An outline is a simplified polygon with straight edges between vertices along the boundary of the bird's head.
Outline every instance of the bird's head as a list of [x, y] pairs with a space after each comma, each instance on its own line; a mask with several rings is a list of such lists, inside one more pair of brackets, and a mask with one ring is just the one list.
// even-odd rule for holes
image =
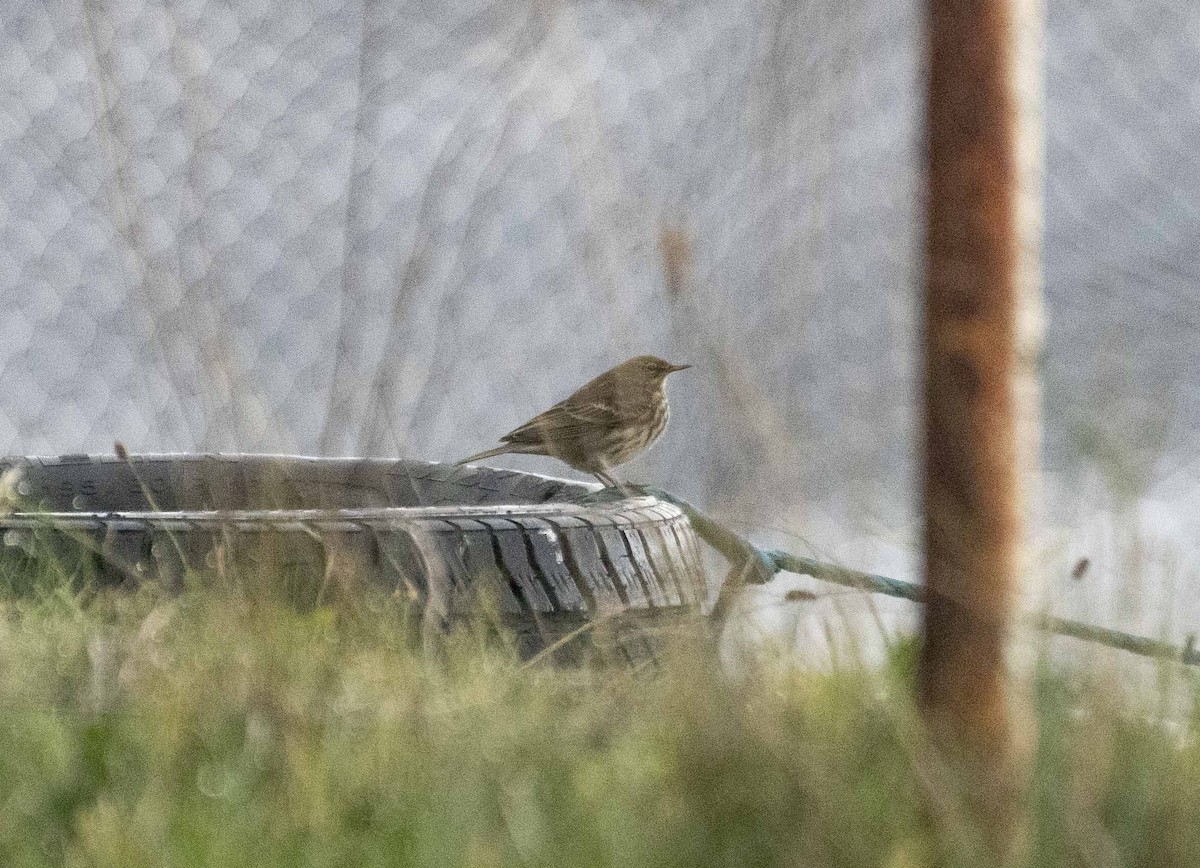
[[658, 381], [665, 379], [669, 374], [692, 367], [687, 364], [674, 364], [656, 356], [648, 355], [642, 355], [634, 358], [625, 363], [625, 367], [631, 368], [635, 375]]

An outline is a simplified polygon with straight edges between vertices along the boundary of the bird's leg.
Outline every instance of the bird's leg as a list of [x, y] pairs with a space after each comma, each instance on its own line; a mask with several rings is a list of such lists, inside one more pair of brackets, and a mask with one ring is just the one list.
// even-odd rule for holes
[[591, 472], [607, 487], [623, 489], [621, 483], [611, 474], [611, 470], [607, 463], [601, 460], [597, 462], [596, 468]]
[[596, 470], [592, 474], [607, 487], [617, 488], [620, 484], [605, 470]]
[[635, 497], [638, 493], [634, 487], [620, 481], [613, 476], [607, 465], [593, 472], [596, 477], [609, 488], [614, 488], [620, 491], [625, 498]]

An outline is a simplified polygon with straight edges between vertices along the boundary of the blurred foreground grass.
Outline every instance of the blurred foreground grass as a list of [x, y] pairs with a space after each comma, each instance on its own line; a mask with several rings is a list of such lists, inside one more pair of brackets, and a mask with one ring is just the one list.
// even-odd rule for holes
[[[0, 865], [630, 865], [972, 865], [971, 836], [921, 745], [909, 696], [911, 646], [899, 648], [884, 668], [805, 672], [769, 657], [733, 680], [722, 673], [700, 629], [669, 637], [657, 662], [642, 668], [526, 665], [487, 629], [462, 629], [434, 654], [422, 652], [411, 613], [401, 601], [368, 591], [353, 604], [301, 611], [267, 595], [212, 589], [169, 597], [154, 589], [73, 594], [45, 584], [35, 593], [0, 590]], [[1166, 710], [1122, 707], [1109, 691], [1074, 677], [1047, 674], [1037, 678], [1036, 715], [1040, 725], [1030, 865], [1200, 865], [1200, 756], [1196, 716], [1166, 719]], [[1193, 705], [1197, 689], [1190, 673], [1163, 668], [1164, 709]]]

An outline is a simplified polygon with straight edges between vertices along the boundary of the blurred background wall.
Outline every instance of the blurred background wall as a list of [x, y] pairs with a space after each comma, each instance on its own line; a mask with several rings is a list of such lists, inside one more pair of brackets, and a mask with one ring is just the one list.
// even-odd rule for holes
[[[5, 0], [0, 26], [0, 452], [108, 451], [117, 438], [136, 451], [288, 451], [454, 459], [479, 449], [616, 361], [646, 351], [697, 366], [672, 382], [673, 424], [662, 443], [623, 473], [691, 496], [773, 539], [862, 567], [912, 576], [915, 531], [914, 400], [921, 234], [922, 40], [918, 3], [907, 0], [684, 2], [641, 0], [402, 2], [397, 0], [81, 0]], [[1038, 541], [1056, 606], [1068, 613], [1178, 635], [1200, 622], [1195, 563], [1200, 402], [1200, 231], [1200, 5], [1186, 1], [1048, 0], [1045, 84], [1045, 350], [1042, 362], [1047, 531]], [[1067, 580], [1071, 561], [1086, 554], [1094, 565], [1087, 583]], [[510, 466], [565, 474], [554, 462], [517, 457]]]

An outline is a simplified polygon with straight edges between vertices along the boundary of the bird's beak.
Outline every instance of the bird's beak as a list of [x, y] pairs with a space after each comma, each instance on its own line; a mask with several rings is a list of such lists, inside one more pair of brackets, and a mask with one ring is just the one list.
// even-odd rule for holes
[[689, 364], [674, 364], [670, 366], [669, 373], [673, 372], [682, 371], [693, 366]]

